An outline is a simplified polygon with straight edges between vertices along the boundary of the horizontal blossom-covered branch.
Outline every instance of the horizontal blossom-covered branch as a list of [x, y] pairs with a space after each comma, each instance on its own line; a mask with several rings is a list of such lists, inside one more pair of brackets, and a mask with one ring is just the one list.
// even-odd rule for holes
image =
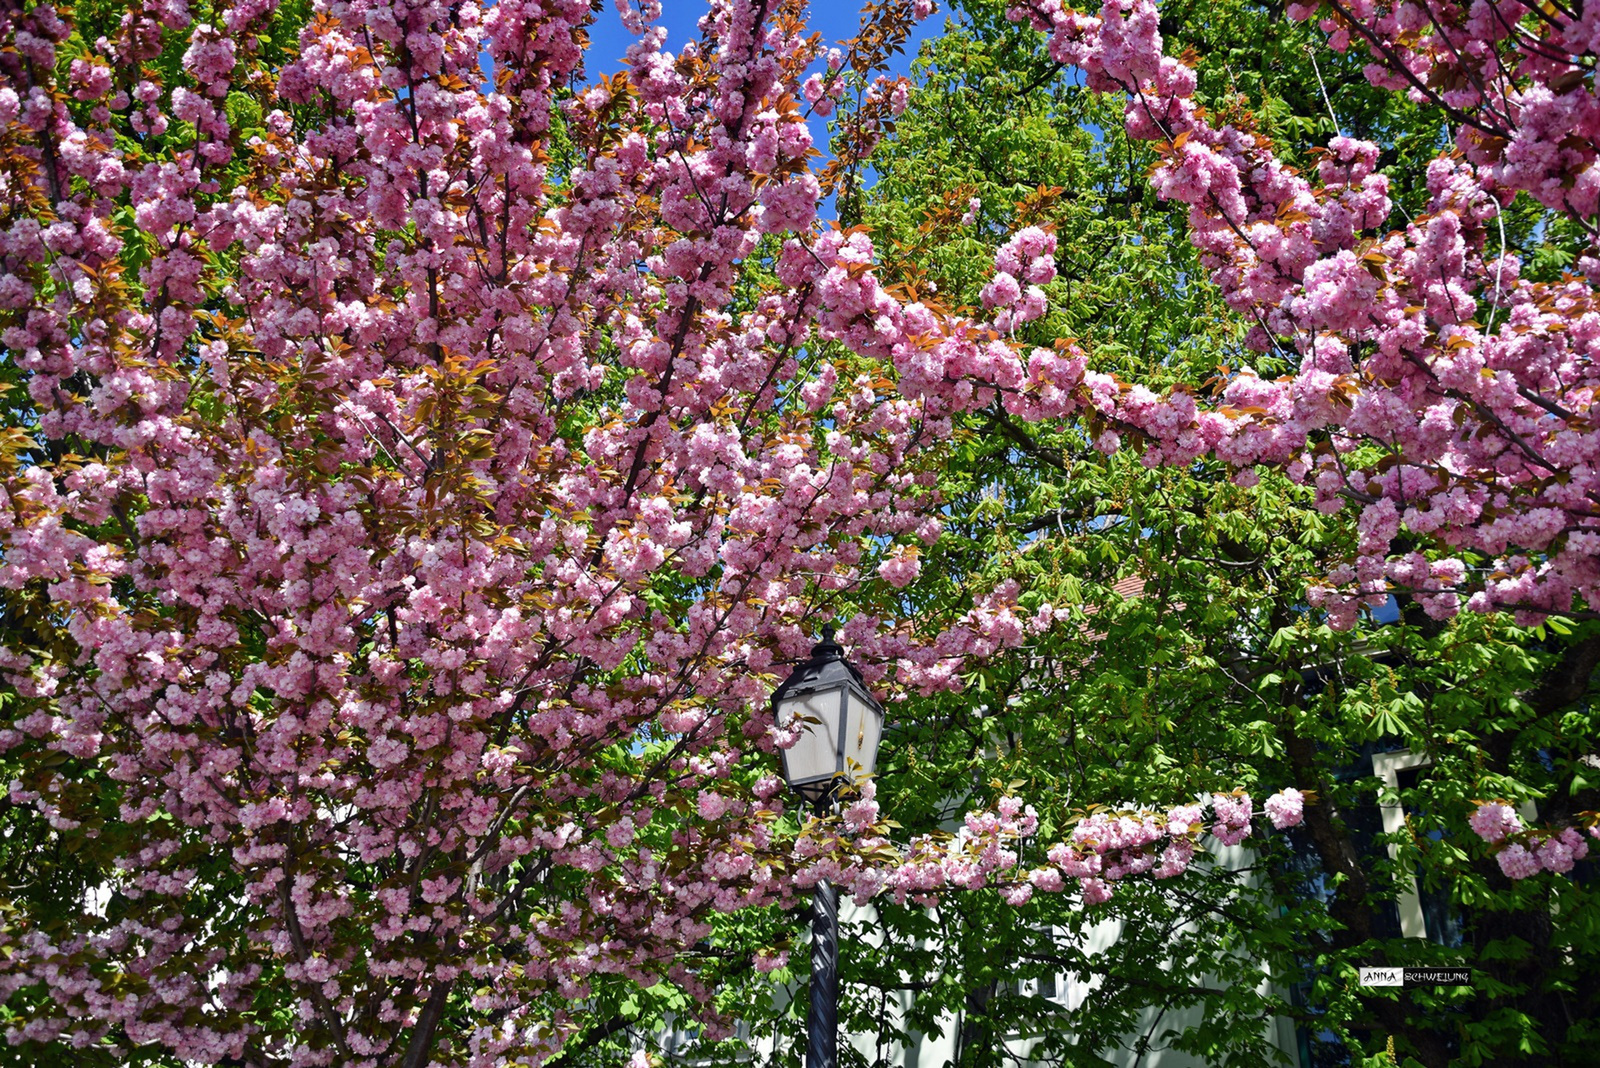
[[[879, 820], [874, 782], [867, 780], [836, 819], [808, 821], [794, 846], [795, 882], [804, 887], [826, 878], [853, 892], [858, 905], [884, 892], [900, 903], [936, 904], [939, 893], [994, 887], [1011, 906], [1025, 905], [1036, 892], [1060, 892], [1076, 885], [1086, 905], [1108, 901], [1117, 882], [1142, 874], [1161, 880], [1183, 874], [1203, 851], [1199, 843], [1208, 834], [1222, 846], [1236, 846], [1251, 836], [1255, 804], [1247, 792], [1237, 791], [1166, 809], [1099, 809], [1083, 815], [1059, 843], [1038, 842], [1039, 820], [1033, 806], [1014, 796], [1002, 797], [992, 808], [968, 812], [954, 834], [921, 836], [901, 846], [889, 840], [890, 828]], [[1265, 818], [1279, 831], [1301, 824], [1307, 797], [1291, 787], [1270, 796], [1263, 806]], [[1028, 843], [1047, 863], [1024, 866], [1023, 853]]]

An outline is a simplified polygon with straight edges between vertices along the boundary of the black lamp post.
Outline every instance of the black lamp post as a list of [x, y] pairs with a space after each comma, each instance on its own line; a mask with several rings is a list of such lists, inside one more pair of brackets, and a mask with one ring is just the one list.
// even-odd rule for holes
[[[775, 722], [782, 728], [799, 719], [806, 724], [797, 743], [782, 753], [784, 775], [791, 788], [821, 817], [830, 810], [838, 782], [848, 772], [873, 773], [884, 720], [884, 710], [873, 698], [859, 672], [844, 659], [844, 649], [833, 640], [833, 627], [824, 627], [823, 640], [813, 648], [811, 658], [800, 666], [775, 690], [772, 700]], [[816, 884], [813, 898], [807, 1068], [835, 1068], [837, 1062], [838, 942], [837, 888], [824, 879]]]

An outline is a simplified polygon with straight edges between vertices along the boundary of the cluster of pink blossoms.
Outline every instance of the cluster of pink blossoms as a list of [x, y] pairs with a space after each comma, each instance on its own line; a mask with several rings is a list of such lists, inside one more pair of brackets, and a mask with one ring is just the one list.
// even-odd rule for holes
[[994, 322], [997, 328], [1007, 330], [1041, 317], [1048, 306], [1043, 287], [1055, 278], [1056, 238], [1038, 227], [1030, 226], [1022, 229], [997, 250], [995, 257], [996, 272], [990, 282], [982, 288], [981, 299], [985, 307], [997, 309]]
[[[1582, 832], [1571, 826], [1556, 831], [1527, 831], [1514, 809], [1504, 801], [1493, 801], [1480, 804], [1469, 819], [1470, 827], [1480, 838], [1494, 846], [1496, 859], [1502, 872], [1512, 880], [1523, 880], [1544, 871], [1560, 874], [1570, 872], [1576, 863], [1587, 857], [1589, 846]], [[1600, 838], [1600, 824], [1589, 828], [1589, 836]]]

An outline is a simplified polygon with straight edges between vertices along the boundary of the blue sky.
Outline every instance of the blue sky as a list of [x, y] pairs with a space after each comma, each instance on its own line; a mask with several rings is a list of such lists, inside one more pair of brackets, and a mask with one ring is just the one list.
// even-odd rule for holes
[[[621, 57], [633, 38], [623, 27], [611, 0], [606, 0], [604, 9], [596, 18], [590, 29], [592, 42], [587, 65], [591, 76], [601, 73], [612, 73], [621, 68]], [[812, 5], [809, 14], [809, 29], [822, 33], [825, 46], [853, 36], [859, 27], [859, 6], [837, 0], [821, 0]], [[699, 37], [695, 22], [708, 10], [704, 0], [663, 0], [662, 24], [669, 30], [665, 50], [677, 53], [685, 42]], [[936, 12], [921, 24], [906, 53], [897, 57], [894, 65], [898, 74], [906, 72], [921, 40], [942, 30], [944, 18], [943, 12]]]

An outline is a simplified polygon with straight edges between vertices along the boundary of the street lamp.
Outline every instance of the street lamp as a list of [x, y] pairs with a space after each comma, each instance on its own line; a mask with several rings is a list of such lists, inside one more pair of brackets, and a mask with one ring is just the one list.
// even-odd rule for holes
[[[798, 720], [805, 724], [797, 743], [782, 752], [784, 775], [790, 787], [821, 817], [829, 811], [839, 780], [849, 772], [870, 775], [874, 770], [884, 719], [883, 709], [873, 698], [859, 672], [844, 659], [844, 649], [833, 640], [833, 627], [824, 627], [822, 641], [813, 648], [810, 659], [799, 666], [773, 693], [772, 703], [775, 722], [781, 729]], [[837, 1057], [837, 953], [838, 925], [836, 888], [826, 880], [819, 880], [813, 892], [810, 999], [808, 1019], [807, 1068], [835, 1068]]]

